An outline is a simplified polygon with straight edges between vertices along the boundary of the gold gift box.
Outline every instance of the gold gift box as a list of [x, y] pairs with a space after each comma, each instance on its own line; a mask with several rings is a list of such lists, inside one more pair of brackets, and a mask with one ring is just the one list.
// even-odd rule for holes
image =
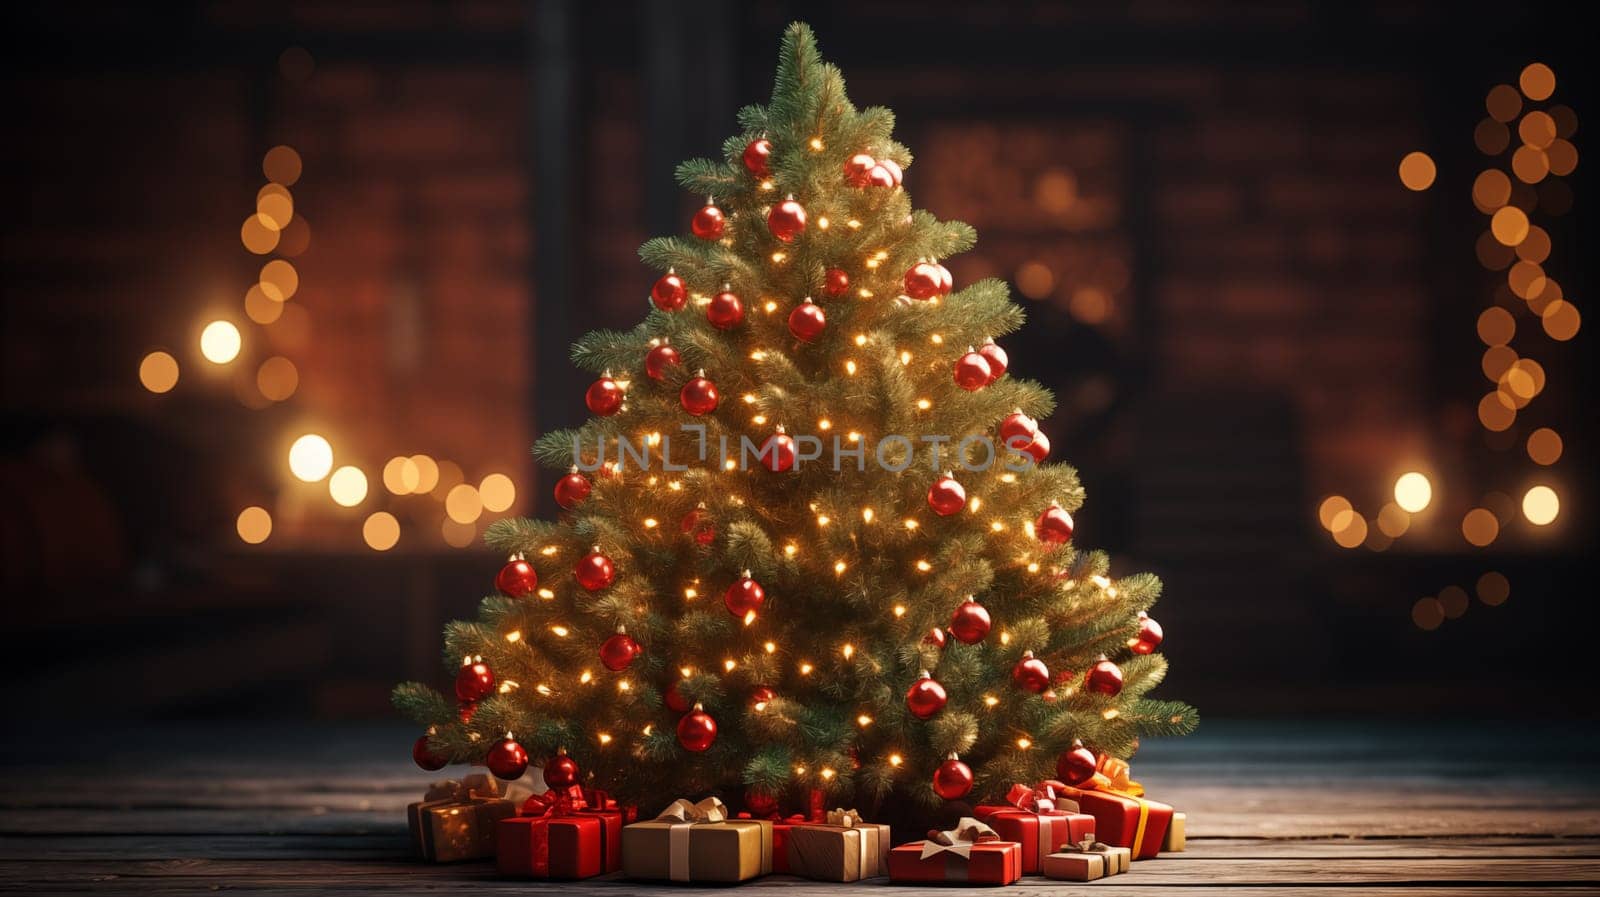
[[888, 825], [859, 823], [853, 816], [848, 824], [796, 824], [788, 832], [786, 849], [789, 869], [792, 874], [823, 881], [850, 882], [887, 874], [890, 845], [890, 829]]
[[729, 820], [714, 822], [685, 822], [654, 820], [624, 826], [622, 833], [623, 872], [631, 878], [681, 881], [729, 883], [741, 882], [769, 874], [772, 868], [773, 828], [769, 820]]

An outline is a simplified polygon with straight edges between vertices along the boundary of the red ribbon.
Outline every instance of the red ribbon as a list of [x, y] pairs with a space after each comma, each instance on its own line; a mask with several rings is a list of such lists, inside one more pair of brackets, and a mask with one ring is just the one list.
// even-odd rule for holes
[[1053, 816], [1066, 815], [1067, 811], [1058, 807], [1058, 803], [1071, 803], [1060, 795], [1068, 786], [1058, 780], [1043, 780], [1037, 786], [1031, 787], [1019, 783], [1012, 786], [1006, 797], [1007, 802], [1022, 810], [1042, 816]]
[[567, 815], [585, 808], [588, 804], [581, 788], [575, 785], [558, 791], [554, 789], [528, 797], [520, 809], [520, 814], [524, 816], [556, 816]]

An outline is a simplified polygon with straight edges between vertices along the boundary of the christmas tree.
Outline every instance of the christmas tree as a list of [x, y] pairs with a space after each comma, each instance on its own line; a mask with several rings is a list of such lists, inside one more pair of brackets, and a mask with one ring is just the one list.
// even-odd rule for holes
[[797, 23], [785, 31], [771, 104], [745, 108], [721, 158], [681, 164], [678, 181], [706, 201], [686, 235], [649, 240], [640, 255], [659, 272], [645, 321], [629, 332], [594, 331], [574, 346], [573, 361], [599, 376], [585, 398], [595, 416], [579, 429], [544, 434], [534, 454], [566, 475], [555, 485], [562, 521], [503, 520], [490, 527], [488, 543], [511, 557], [476, 619], [447, 626], [445, 656], [456, 677], [454, 700], [416, 682], [397, 687], [394, 701], [427, 728], [413, 749], [420, 766], [483, 761], [499, 776], [517, 777], [532, 759], [552, 786], [595, 785], [652, 810], [678, 796], [713, 793], [761, 814], [792, 810], [820, 791], [828, 803], [877, 807], [892, 795], [936, 808], [942, 800], [1003, 794], [1012, 782], [1087, 778], [1100, 754], [1128, 757], [1141, 735], [1187, 734], [1197, 723], [1191, 707], [1145, 697], [1165, 676], [1160, 627], [1146, 615], [1161, 585], [1148, 573], [1111, 579], [1106, 555], [1074, 548], [1072, 516], [1084, 497], [1073, 468], [1043, 463], [1051, 448], [1035, 422], [1053, 408], [1047, 389], [1010, 375], [996, 338], [1020, 328], [1024, 315], [998, 279], [955, 288], [941, 261], [974, 245], [974, 229], [915, 210], [900, 181], [912, 155], [892, 138], [892, 112], [850, 104], [839, 70], [821, 61], [810, 29]]

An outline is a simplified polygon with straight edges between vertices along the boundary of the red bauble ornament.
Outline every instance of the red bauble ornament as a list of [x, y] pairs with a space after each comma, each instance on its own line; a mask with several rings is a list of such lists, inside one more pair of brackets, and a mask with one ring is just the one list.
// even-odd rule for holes
[[1035, 464], [1042, 464], [1050, 452], [1050, 442], [1047, 435], [1042, 431], [1038, 431], [1032, 439], [1022, 450], [1031, 458]]
[[1048, 545], [1055, 546], [1067, 543], [1073, 535], [1073, 521], [1069, 513], [1058, 505], [1053, 504], [1039, 515], [1034, 524], [1036, 538]]
[[455, 692], [458, 699], [463, 702], [475, 702], [493, 693], [496, 680], [488, 665], [479, 660], [464, 665], [459, 669], [455, 682]]
[[718, 329], [727, 331], [737, 326], [744, 321], [744, 309], [738, 296], [730, 291], [725, 290], [715, 295], [708, 305], [706, 313], [708, 321]]
[[881, 159], [877, 161], [877, 167], [881, 167], [891, 176], [892, 182], [892, 186], [901, 186], [903, 179], [903, 171], [900, 165], [892, 159]]
[[968, 391], [976, 391], [987, 385], [992, 379], [990, 366], [985, 358], [978, 352], [970, 350], [956, 361], [953, 371], [953, 376], [957, 385]]
[[743, 618], [748, 614], [757, 611], [763, 605], [765, 597], [763, 587], [751, 577], [749, 571], [745, 571], [742, 577], [729, 586], [724, 595], [724, 603], [729, 613], [736, 617]]
[[606, 639], [599, 648], [599, 656], [604, 666], [610, 671], [617, 672], [627, 668], [642, 652], [642, 648], [638, 642], [626, 633], [625, 629], [619, 625], [616, 633]]
[[775, 238], [784, 243], [791, 243], [805, 230], [807, 218], [804, 208], [791, 197], [772, 207], [767, 220], [769, 230]]
[[1123, 686], [1123, 676], [1121, 668], [1103, 656], [1085, 673], [1084, 686], [1086, 691], [1110, 697], [1118, 696]]
[[591, 592], [602, 590], [613, 582], [615, 575], [614, 565], [610, 558], [603, 554], [597, 548], [579, 560], [575, 566], [574, 575], [581, 586]]
[[[538, 585], [538, 576], [532, 564], [519, 556], [509, 561], [496, 576], [495, 583], [497, 590], [510, 597], [522, 598], [532, 594]], [[584, 494], [589, 490], [585, 479]], [[559, 482], [557, 498], [560, 499]]]
[[529, 762], [528, 754], [519, 743], [507, 737], [495, 743], [490, 749], [486, 757], [486, 764], [491, 773], [499, 778], [507, 780], [516, 780], [526, 772]]
[[551, 789], [562, 790], [580, 784], [581, 772], [579, 765], [562, 749], [544, 765], [542, 772], [545, 784]]
[[1057, 778], [1071, 786], [1077, 786], [1090, 780], [1097, 770], [1097, 757], [1079, 741], [1075, 740], [1071, 748], [1058, 756], [1056, 763]]
[[682, 681], [678, 680], [673, 682], [666, 690], [663, 697], [664, 703], [672, 712], [684, 713], [690, 710], [692, 705], [684, 696], [680, 689]]
[[923, 671], [917, 681], [908, 689], [905, 699], [908, 708], [913, 715], [922, 720], [927, 720], [939, 713], [947, 704], [947, 693], [940, 683], [933, 679], [928, 671]]
[[744, 799], [747, 808], [752, 815], [758, 817], [765, 817], [779, 813], [779, 802], [777, 796], [748, 788], [744, 793]]
[[714, 719], [704, 711], [700, 704], [695, 704], [692, 710], [681, 718], [677, 725], [677, 735], [679, 743], [687, 750], [693, 752], [703, 752], [713, 745], [717, 734], [717, 725]]
[[709, 546], [715, 541], [716, 535], [715, 526], [709, 521], [703, 505], [687, 513], [680, 521], [680, 532], [692, 536], [698, 545]]
[[1138, 634], [1129, 644], [1130, 650], [1135, 654], [1151, 654], [1162, 643], [1164, 636], [1162, 628], [1158, 622], [1148, 616], [1145, 612], [1141, 611], [1138, 616], [1139, 622]]
[[766, 704], [775, 698], [776, 694], [773, 689], [765, 686], [759, 686], [752, 690], [749, 699], [749, 703], [752, 708], [758, 711], [764, 710]]
[[893, 174], [889, 169], [878, 163], [867, 174], [866, 182], [867, 186], [881, 188], [891, 188], [895, 186]]
[[470, 724], [475, 715], [477, 707], [476, 702], [466, 702], [458, 705], [458, 718], [462, 724]]
[[801, 341], [809, 342], [822, 334], [826, 324], [826, 316], [823, 309], [808, 298], [792, 311], [788, 319], [788, 326], [792, 334]]
[[614, 415], [620, 410], [624, 400], [624, 392], [620, 385], [610, 376], [606, 375], [595, 381], [586, 391], [585, 400], [587, 406], [592, 413], [603, 416]]
[[681, 277], [670, 270], [653, 284], [651, 291], [651, 299], [655, 306], [664, 311], [678, 311], [685, 306], [687, 299], [687, 286]]
[[858, 187], [866, 187], [869, 182], [869, 173], [877, 164], [876, 160], [868, 154], [862, 153], [853, 156], [845, 162], [843, 167], [845, 180], [852, 185]]
[[780, 430], [765, 441], [759, 454], [765, 466], [773, 472], [783, 472], [792, 469], [796, 463], [797, 447], [794, 439]]
[[763, 178], [770, 176], [769, 160], [772, 150], [772, 145], [770, 141], [764, 138], [759, 138], [748, 143], [743, 152], [742, 159], [745, 168], [753, 175]]
[[938, 291], [940, 295], [948, 295], [953, 288], [953, 277], [947, 268], [938, 262], [933, 263], [939, 283]]
[[[559, 506], [569, 510], [577, 506], [587, 499], [592, 489], [592, 484], [590, 480], [574, 468], [569, 473], [558, 480], [554, 487], [554, 497]], [[532, 590], [531, 584], [528, 591]]]
[[932, 778], [933, 789], [939, 796], [947, 800], [956, 800], [968, 795], [973, 785], [973, 771], [955, 755], [951, 754], [935, 771]]
[[954, 611], [948, 631], [958, 640], [966, 644], [976, 644], [985, 638], [991, 627], [990, 617], [986, 609], [978, 602], [969, 598]]
[[653, 380], [660, 381], [665, 377], [668, 368], [681, 363], [680, 355], [673, 346], [664, 341], [650, 349], [647, 353], [644, 360], [644, 368], [646, 375]]
[[904, 293], [914, 299], [927, 300], [939, 295], [940, 287], [942, 283], [937, 266], [925, 261], [919, 262], [906, 272], [903, 279]]
[[850, 279], [847, 272], [839, 268], [828, 268], [825, 274], [824, 289], [827, 295], [835, 297], [843, 295], [848, 289], [850, 285]]
[[978, 351], [988, 363], [990, 368], [990, 383], [1004, 375], [1008, 368], [1008, 356], [1004, 349], [997, 344], [991, 339], [984, 344]]
[[695, 236], [704, 240], [715, 240], [720, 238], [724, 233], [726, 222], [722, 211], [714, 205], [708, 204], [698, 211], [694, 216], [691, 222], [691, 229]]
[[417, 766], [426, 771], [436, 771], [446, 766], [448, 762], [447, 758], [432, 751], [429, 745], [429, 735], [422, 735], [413, 743], [412, 758]]
[[1022, 444], [1032, 439], [1038, 431], [1037, 421], [1025, 414], [1019, 409], [1004, 417], [998, 427], [998, 432], [1003, 442], [1009, 446], [1014, 438]]
[[719, 395], [714, 383], [704, 376], [703, 370], [697, 376], [687, 381], [680, 391], [680, 405], [691, 415], [702, 416], [718, 408]]
[[947, 473], [931, 485], [927, 494], [927, 501], [931, 509], [940, 516], [948, 516], [958, 513], [965, 507], [966, 499], [964, 488], [951, 474]]
[[924, 637], [923, 642], [937, 647], [943, 649], [947, 642], [947, 636], [944, 630], [937, 627], [932, 627]]
[[1050, 686], [1050, 675], [1047, 666], [1029, 650], [1023, 656], [1014, 666], [1011, 672], [1012, 681], [1018, 688], [1035, 693], [1043, 693]]

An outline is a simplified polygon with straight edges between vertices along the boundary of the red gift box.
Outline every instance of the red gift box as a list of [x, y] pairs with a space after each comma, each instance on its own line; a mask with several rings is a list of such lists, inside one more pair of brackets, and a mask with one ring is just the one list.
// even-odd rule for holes
[[1142, 785], [1130, 779], [1128, 763], [1109, 757], [1101, 757], [1099, 769], [1090, 780], [1078, 788], [1067, 787], [1065, 793], [1079, 804], [1082, 811], [1090, 814], [1096, 819], [1095, 838], [1101, 842], [1130, 849], [1134, 860], [1156, 857], [1159, 852], [1166, 832], [1173, 818], [1174, 807], [1145, 799]]
[[927, 840], [898, 846], [890, 851], [888, 864], [891, 881], [960, 884], [1005, 885], [1017, 881], [1021, 876], [1021, 846], [1015, 842], [1005, 841], [989, 826], [971, 817], [963, 817], [955, 829], [944, 832], [930, 832]]
[[1076, 802], [1061, 796], [1067, 787], [1058, 781], [1048, 780], [1033, 788], [1019, 784], [1013, 786], [1007, 794], [1007, 805], [980, 805], [973, 810], [975, 817], [989, 824], [1005, 840], [1019, 842], [1022, 854], [1022, 871], [1026, 874], [1039, 874], [1043, 859], [1067, 844], [1077, 844], [1087, 836], [1092, 842], [1096, 835], [1096, 820], [1094, 816], [1080, 812]]
[[584, 793], [575, 788], [565, 792], [549, 792], [531, 797], [522, 806], [522, 815], [502, 820], [497, 829], [497, 864], [502, 874], [537, 878], [584, 879], [621, 868], [621, 828], [630, 816], [601, 792]]
[[[762, 818], [772, 820], [773, 843], [772, 874], [790, 874], [787, 850], [787, 844], [789, 833], [794, 825], [807, 823], [806, 815], [795, 814], [783, 819], [775, 812]], [[751, 813], [742, 811], [734, 817], [738, 819], [754, 819]]]

